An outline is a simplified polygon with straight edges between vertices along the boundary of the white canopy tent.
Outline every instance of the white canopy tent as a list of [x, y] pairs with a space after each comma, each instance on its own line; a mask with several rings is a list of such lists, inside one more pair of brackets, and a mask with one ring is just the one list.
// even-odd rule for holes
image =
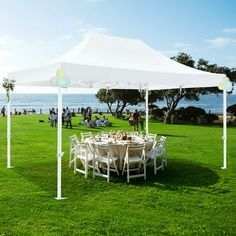
[[[70, 80], [68, 87], [91, 88], [120, 89], [137, 89], [146, 90], [146, 106], [148, 105], [148, 91], [153, 90], [185, 88], [208, 87], [217, 87], [227, 77], [223, 74], [215, 74], [194, 69], [178, 63], [160, 54], [142, 41], [137, 39], [130, 39], [105, 35], [96, 33], [92, 33], [86, 38], [70, 51], [51, 64], [27, 70], [9, 73], [9, 78], [14, 78], [16, 81], [16, 85], [41, 86], [56, 86], [52, 83], [52, 79], [60, 68]], [[61, 199], [61, 158], [63, 155], [61, 148], [62, 136], [61, 122], [62, 102], [62, 90], [59, 86], [58, 91], [58, 145], [57, 150], [58, 166], [57, 199]], [[224, 89], [224, 130], [223, 134], [224, 144], [224, 168], [226, 168], [226, 92]], [[8, 127], [8, 166], [10, 166], [10, 127]], [[146, 132], [148, 132], [148, 124], [146, 118]], [[148, 109], [146, 108], [146, 117], [148, 117]]]

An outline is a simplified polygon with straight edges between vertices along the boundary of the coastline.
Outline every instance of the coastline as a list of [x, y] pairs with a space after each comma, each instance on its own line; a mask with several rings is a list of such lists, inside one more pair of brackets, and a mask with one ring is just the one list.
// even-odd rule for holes
[[[13, 115], [15, 111], [23, 113], [25, 109], [31, 113], [34, 109], [36, 114], [48, 114], [49, 109], [57, 107], [57, 94], [15, 94], [13, 93], [12, 97], [11, 106], [11, 110]], [[63, 107], [68, 107], [72, 110], [74, 109], [75, 113], [78, 113], [78, 108], [90, 106], [93, 111], [106, 113], [108, 108], [106, 104], [100, 102], [96, 99], [95, 94], [63, 94]], [[179, 103], [178, 108], [182, 107], [193, 106], [202, 108], [208, 113], [213, 113], [218, 115], [222, 115], [223, 111], [223, 102], [222, 95], [204, 95], [206, 96], [201, 96], [199, 101], [188, 101], [184, 100]], [[145, 110], [144, 102], [136, 106], [130, 106], [126, 108], [131, 112], [136, 109], [143, 111]], [[231, 105], [236, 103], [236, 94], [230, 94], [227, 98], [227, 106]], [[6, 101], [5, 94], [0, 95], [0, 106], [6, 106]], [[162, 101], [154, 103], [161, 108], [165, 106], [165, 102]]]

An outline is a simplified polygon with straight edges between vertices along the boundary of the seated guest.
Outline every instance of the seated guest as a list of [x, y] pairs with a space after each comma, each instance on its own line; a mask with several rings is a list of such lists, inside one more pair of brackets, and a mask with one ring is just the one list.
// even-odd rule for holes
[[94, 128], [96, 125], [94, 121], [89, 119], [90, 118], [86, 118], [86, 120], [84, 121], [87, 127], [92, 128]]
[[100, 119], [99, 118], [95, 120], [95, 123], [97, 127], [101, 127], [102, 125], [102, 123]]
[[109, 120], [105, 119], [103, 122], [104, 125], [107, 126], [111, 126], [111, 122]]
[[90, 128], [94, 128], [96, 125], [94, 121], [92, 120], [90, 120], [88, 124], [89, 129]]

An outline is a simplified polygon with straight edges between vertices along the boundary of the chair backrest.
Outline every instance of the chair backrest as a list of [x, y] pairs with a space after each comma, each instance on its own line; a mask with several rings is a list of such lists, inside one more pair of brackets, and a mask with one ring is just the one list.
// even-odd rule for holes
[[143, 144], [133, 144], [127, 145], [126, 154], [125, 158], [128, 158], [134, 156], [138, 156], [144, 158], [145, 158], [145, 143], [141, 143]]
[[108, 143], [108, 148], [110, 156], [113, 160], [114, 157], [118, 157], [120, 155], [119, 152], [121, 151], [119, 151], [122, 146], [124, 147], [122, 144], [118, 143]]
[[165, 136], [161, 136], [161, 137], [157, 143], [159, 145], [165, 146], [166, 142], [166, 137]]
[[108, 157], [109, 156], [109, 152], [108, 145], [106, 144], [95, 144], [93, 145], [94, 153], [97, 157], [98, 156]]
[[77, 141], [78, 141], [78, 136], [77, 138], [76, 134], [69, 136], [70, 143], [73, 148], [75, 146]]
[[166, 137], [165, 136], [161, 136], [161, 137], [157, 143], [156, 144], [156, 148], [158, 153], [162, 153], [166, 152]]
[[130, 135], [133, 136], [138, 136], [139, 134], [139, 132], [137, 131], [132, 131], [127, 133]]
[[77, 141], [76, 144], [75, 148], [75, 152], [76, 156], [80, 158], [81, 157], [88, 155], [88, 149], [87, 145], [89, 144]]
[[84, 132], [80, 133], [81, 137], [81, 140], [82, 142], [87, 138], [92, 136], [92, 134], [89, 130], [88, 132]]
[[146, 151], [148, 151], [147, 158], [155, 159], [154, 158], [156, 157], [157, 153], [157, 148], [156, 144], [157, 146], [157, 142], [158, 141], [154, 140], [152, 142], [151, 148], [147, 149], [147, 145], [146, 147]]
[[152, 145], [149, 151], [152, 151], [156, 146], [157, 142], [158, 141], [154, 140], [152, 141]]
[[146, 138], [149, 139], [156, 140], [157, 134], [148, 133], [147, 135], [146, 133]]

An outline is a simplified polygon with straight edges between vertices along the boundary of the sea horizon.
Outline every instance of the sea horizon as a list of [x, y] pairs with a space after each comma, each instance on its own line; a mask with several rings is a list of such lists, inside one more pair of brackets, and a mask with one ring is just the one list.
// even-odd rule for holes
[[[49, 109], [57, 107], [57, 94], [53, 93], [24, 94], [20, 93], [13, 93], [11, 101], [11, 110], [14, 114], [15, 111], [23, 113], [23, 110], [31, 111], [33, 109], [38, 113], [48, 114]], [[83, 107], [90, 106], [94, 112], [107, 112], [108, 108], [105, 103], [100, 103], [96, 97], [94, 93], [86, 93], [76, 94], [68, 93], [63, 95], [63, 107], [68, 107], [76, 112]], [[181, 100], [179, 103], [177, 108], [191, 106], [199, 107], [203, 109], [208, 113], [223, 114], [223, 98], [222, 94], [218, 95], [210, 94], [212, 95], [201, 95], [199, 101], [195, 101]], [[127, 109], [131, 112], [136, 109], [144, 111], [145, 109], [145, 103], [141, 103], [135, 106], [129, 106], [125, 108], [124, 113]], [[236, 94], [229, 94], [227, 97], [227, 106], [229, 106], [236, 103]], [[6, 95], [2, 93], [0, 96], [0, 107], [7, 105]], [[159, 101], [154, 103], [156, 105], [161, 108], [166, 106], [164, 101]], [[115, 107], [113, 105], [113, 110]]]

